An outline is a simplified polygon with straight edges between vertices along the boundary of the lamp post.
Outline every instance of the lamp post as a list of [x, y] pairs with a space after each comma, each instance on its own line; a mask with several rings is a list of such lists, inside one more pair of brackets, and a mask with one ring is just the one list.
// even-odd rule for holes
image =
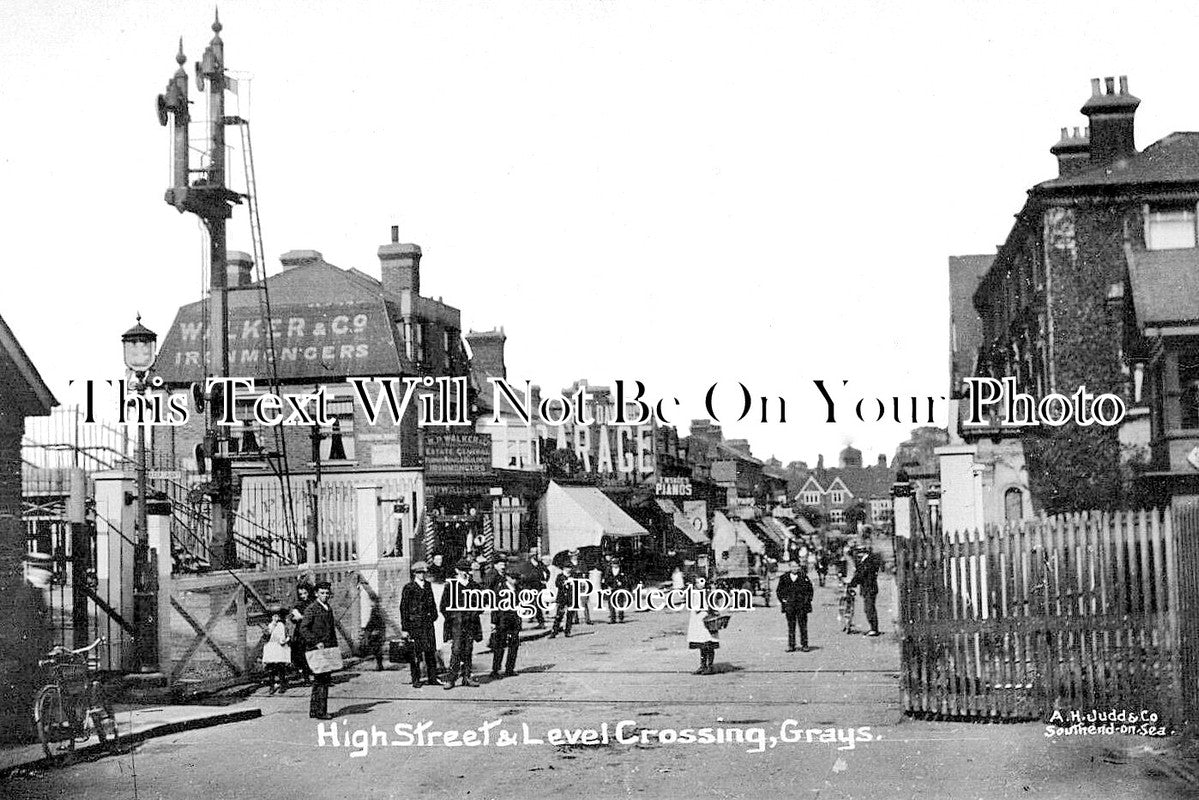
[[122, 335], [122, 340], [125, 365], [135, 378], [134, 389], [142, 399], [139, 410], [137, 442], [137, 473], [138, 507], [137, 512], [138, 544], [144, 544], [148, 537], [146, 502], [147, 481], [145, 429], [143, 422], [143, 415], [145, 411], [145, 396], [147, 388], [147, 377], [155, 361], [157, 336], [154, 332], [142, 325], [140, 313], [137, 317], [137, 324]]
[[[147, 560], [149, 538], [147, 514], [147, 458], [144, 417], [146, 410], [147, 377], [155, 361], [157, 335], [142, 324], [139, 313], [136, 325], [122, 335], [122, 340], [125, 365], [134, 377], [134, 388], [139, 397], [137, 441], [137, 515], [136, 519], [137, 533], [135, 548], [135, 590], [134, 607], [135, 651], [139, 666], [156, 663], [153, 598], [149, 596]], [[170, 557], [168, 553], [159, 557]]]

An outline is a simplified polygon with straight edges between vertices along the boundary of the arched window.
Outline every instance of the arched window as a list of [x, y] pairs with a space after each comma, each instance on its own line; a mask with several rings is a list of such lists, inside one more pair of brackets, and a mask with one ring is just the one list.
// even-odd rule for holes
[[1020, 522], [1023, 518], [1023, 493], [1018, 487], [1011, 487], [1005, 493], [1004, 498], [1005, 522], [1016, 524]]

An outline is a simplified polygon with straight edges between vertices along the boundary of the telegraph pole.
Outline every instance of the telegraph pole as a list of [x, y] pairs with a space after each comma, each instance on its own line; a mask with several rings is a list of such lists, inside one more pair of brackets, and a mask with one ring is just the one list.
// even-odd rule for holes
[[[159, 122], [165, 127], [169, 113], [174, 116], [174, 185], [166, 191], [165, 200], [182, 212], [194, 213], [203, 220], [209, 232], [210, 250], [209, 344], [212, 359], [208, 367], [211, 377], [229, 377], [228, 330], [228, 295], [226, 222], [232, 215], [232, 205], [240, 202], [240, 195], [226, 188], [224, 91], [226, 87], [223, 44], [218, 14], [211, 27], [214, 34], [200, 62], [195, 64], [197, 89], [207, 91], [210, 134], [207, 166], [190, 169], [188, 131], [188, 87], [182, 43], [176, 58], [179, 68], [158, 101]], [[225, 568], [235, 562], [235, 550], [231, 530], [233, 504], [231, 463], [228, 456], [228, 429], [218, 424], [223, 404], [220, 392], [215, 390], [206, 398], [207, 422], [204, 451], [211, 463], [211, 480], [206, 490], [211, 499], [212, 528], [209, 557], [212, 568]]]

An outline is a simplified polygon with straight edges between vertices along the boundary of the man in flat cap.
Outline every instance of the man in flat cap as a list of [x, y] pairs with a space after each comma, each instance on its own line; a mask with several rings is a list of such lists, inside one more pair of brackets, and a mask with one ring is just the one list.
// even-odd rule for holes
[[482, 587], [471, 578], [472, 563], [470, 559], [462, 558], [454, 565], [455, 575], [447, 584], [441, 600], [440, 611], [444, 621], [444, 638], [451, 643], [451, 658], [448, 679], [444, 686], [446, 690], [452, 689], [460, 676], [464, 687], [478, 687], [472, 676], [473, 662], [473, 650], [475, 642], [482, 641], [482, 632], [480, 620], [481, 610], [472, 610], [468, 601], [469, 596], [482, 596]]
[[400, 605], [401, 628], [410, 638], [413, 645], [413, 652], [410, 663], [412, 686], [417, 689], [421, 686], [420, 673], [420, 661], [424, 661], [426, 668], [426, 685], [440, 685], [437, 674], [436, 638], [434, 624], [439, 614], [432, 587], [427, 578], [428, 567], [424, 561], [417, 561], [411, 566], [412, 580], [402, 589]]
[[[333, 589], [328, 581], [321, 581], [315, 584], [315, 601], [306, 608], [298, 627], [297, 633], [303, 642], [306, 651], [318, 649], [338, 647], [335, 619], [330, 604]], [[328, 698], [332, 675], [331, 671], [314, 675], [309, 714], [310, 718], [321, 720], [333, 719], [328, 712]]]

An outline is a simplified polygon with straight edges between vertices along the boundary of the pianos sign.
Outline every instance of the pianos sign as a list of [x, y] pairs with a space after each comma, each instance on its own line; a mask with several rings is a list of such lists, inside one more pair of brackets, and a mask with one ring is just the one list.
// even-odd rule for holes
[[692, 496], [692, 487], [689, 477], [660, 477], [655, 484], [655, 495], [667, 497], [688, 497]]

